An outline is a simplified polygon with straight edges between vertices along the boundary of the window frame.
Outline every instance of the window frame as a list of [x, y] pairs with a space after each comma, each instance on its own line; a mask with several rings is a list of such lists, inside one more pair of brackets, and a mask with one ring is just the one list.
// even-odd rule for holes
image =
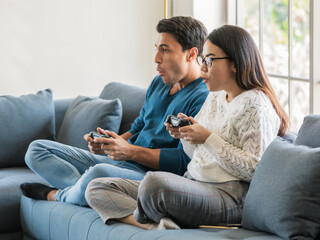
[[[310, 54], [309, 59], [310, 65], [309, 74], [309, 78], [296, 77], [292, 75], [292, 43], [293, 35], [292, 18], [293, 0], [289, 0], [288, 8], [289, 32], [288, 41], [289, 39], [288, 48], [288, 75], [281, 75], [267, 72], [268, 76], [280, 79], [288, 80], [288, 105], [289, 117], [292, 117], [292, 96], [290, 87], [292, 81], [309, 82], [309, 114], [320, 114], [320, 105], [315, 103], [320, 103], [320, 67], [315, 67], [320, 65], [320, 47], [318, 43], [320, 42], [320, 29], [315, 27], [320, 25], [320, 1], [316, 0], [310, 0], [310, 14], [309, 18], [310, 24], [310, 30], [309, 28], [310, 38], [309, 48]], [[244, 11], [242, 10], [245, 0], [229, 0], [226, 2], [227, 6], [227, 23], [241, 26], [244, 26]], [[258, 46], [263, 59], [263, 21], [264, 17], [263, 14], [264, 0], [259, 0], [259, 46]]]

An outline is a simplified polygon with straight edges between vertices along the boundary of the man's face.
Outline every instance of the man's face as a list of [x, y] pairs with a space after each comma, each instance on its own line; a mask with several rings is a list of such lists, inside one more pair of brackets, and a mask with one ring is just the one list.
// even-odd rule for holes
[[155, 61], [157, 64], [157, 70], [159, 74], [163, 79], [163, 82], [167, 85], [174, 85], [185, 77], [188, 72], [188, 64], [187, 59], [188, 49], [183, 53], [182, 47], [175, 39], [171, 34], [167, 33], [160, 33], [157, 41], [155, 45], [157, 50], [155, 57]]

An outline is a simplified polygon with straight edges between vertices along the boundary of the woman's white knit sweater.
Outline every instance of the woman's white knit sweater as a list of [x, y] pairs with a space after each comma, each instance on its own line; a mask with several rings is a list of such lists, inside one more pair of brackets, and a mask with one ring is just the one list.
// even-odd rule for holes
[[262, 91], [254, 90], [249, 90], [240, 94], [229, 103], [226, 99], [226, 92], [223, 91], [210, 93], [200, 111], [194, 118], [197, 122], [213, 133], [207, 139], [204, 144], [193, 145], [181, 138], [184, 150], [192, 159], [188, 165], [188, 170], [193, 178], [200, 181], [217, 183], [235, 180], [251, 181], [253, 175], [257, 164], [266, 148], [277, 135], [280, 124], [280, 120], [270, 100]]

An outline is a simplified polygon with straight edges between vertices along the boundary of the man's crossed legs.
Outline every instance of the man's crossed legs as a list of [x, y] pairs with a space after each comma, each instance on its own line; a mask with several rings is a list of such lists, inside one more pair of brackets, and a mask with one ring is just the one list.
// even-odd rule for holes
[[146, 173], [144, 169], [136, 165], [126, 161], [115, 161], [109, 158], [105, 155], [97, 155], [85, 150], [48, 140], [37, 140], [31, 143], [25, 156], [25, 160], [30, 169], [37, 174], [55, 188], [51, 188], [40, 184], [27, 183], [20, 186], [25, 196], [37, 199], [47, 200], [48, 193], [54, 191], [54, 200], [64, 202], [81, 205], [88, 205], [85, 199], [85, 191], [89, 182], [94, 179], [104, 177], [115, 177], [141, 181]]

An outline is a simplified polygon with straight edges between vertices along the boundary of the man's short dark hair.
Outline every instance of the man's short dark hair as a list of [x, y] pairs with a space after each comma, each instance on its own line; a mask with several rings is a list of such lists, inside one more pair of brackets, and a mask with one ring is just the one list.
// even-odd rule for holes
[[158, 23], [157, 28], [158, 33], [168, 33], [173, 35], [176, 40], [182, 47], [183, 51], [190, 49], [193, 47], [197, 47], [198, 51], [198, 55], [202, 55], [203, 46], [207, 36], [207, 30], [202, 22], [191, 17], [179, 16], [167, 19], [163, 19]]

